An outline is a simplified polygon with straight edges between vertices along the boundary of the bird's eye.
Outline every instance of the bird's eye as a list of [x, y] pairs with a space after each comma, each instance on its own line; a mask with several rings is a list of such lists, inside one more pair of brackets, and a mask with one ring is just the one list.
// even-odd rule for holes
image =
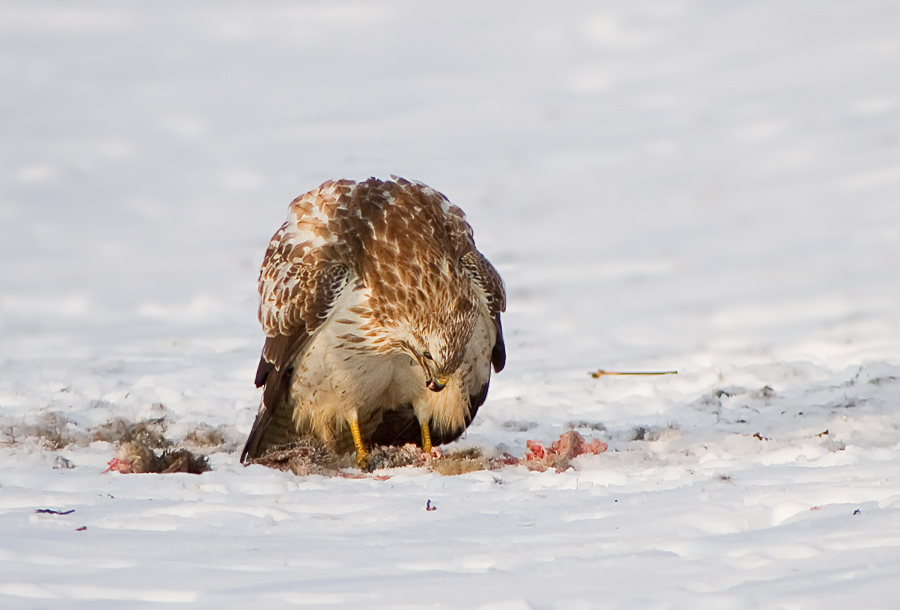
[[429, 360], [433, 360], [433, 357], [429, 351], [425, 351], [424, 353], [423, 351], [423, 357], [424, 357]]

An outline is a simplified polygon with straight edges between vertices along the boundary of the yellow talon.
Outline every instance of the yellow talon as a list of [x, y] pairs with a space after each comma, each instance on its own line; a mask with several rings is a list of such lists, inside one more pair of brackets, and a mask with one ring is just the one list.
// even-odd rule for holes
[[429, 422], [420, 422], [421, 429], [422, 435], [422, 453], [430, 453], [432, 448], [432, 444], [430, 435]]
[[368, 456], [362, 440], [357, 419], [355, 418], [349, 422], [350, 428], [357, 454], [357, 463], [360, 469], [364, 469], [367, 465], [367, 460]]

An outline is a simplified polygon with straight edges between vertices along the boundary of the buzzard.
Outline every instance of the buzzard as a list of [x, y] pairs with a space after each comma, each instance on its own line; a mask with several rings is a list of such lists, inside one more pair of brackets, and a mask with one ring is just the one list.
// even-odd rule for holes
[[472, 230], [463, 213], [442, 194], [423, 184], [394, 177], [386, 182], [374, 178], [358, 183], [348, 180], [329, 181], [291, 202], [288, 218], [268, 245], [259, 278], [259, 318], [266, 336], [256, 376], [256, 387], [263, 387], [261, 405], [240, 460], [254, 459], [309, 434], [315, 436], [333, 453], [356, 451], [358, 465], [365, 467], [368, 447], [416, 442], [425, 451], [460, 437], [486, 399], [491, 371], [501, 372], [506, 358], [500, 317], [505, 308], [505, 290], [499, 274], [475, 246]]

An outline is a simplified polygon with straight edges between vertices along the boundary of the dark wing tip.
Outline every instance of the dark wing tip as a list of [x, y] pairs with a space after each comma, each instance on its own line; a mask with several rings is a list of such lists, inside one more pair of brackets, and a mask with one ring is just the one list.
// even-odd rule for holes
[[255, 378], [255, 386], [258, 388], [263, 387], [270, 372], [275, 367], [274, 363], [267, 361], [264, 356], [261, 356]]
[[290, 404], [290, 385], [294, 370], [291, 366], [282, 371], [272, 365], [266, 378], [260, 408], [250, 433], [242, 451], [240, 461], [245, 464], [247, 458], [254, 459], [261, 457], [270, 448], [290, 441], [294, 430], [292, 424], [292, 410]]
[[292, 420], [293, 413], [290, 398], [290, 386], [294, 370], [292, 363], [308, 344], [309, 334], [304, 330], [291, 335], [278, 335], [266, 338], [256, 374], [255, 385], [264, 389], [259, 411], [241, 454], [241, 462], [260, 457], [270, 448], [290, 441], [294, 431]]
[[506, 354], [505, 343], [503, 335], [501, 322], [499, 313], [497, 313], [494, 320], [496, 331], [496, 336], [495, 343], [492, 349], [491, 362], [496, 373], [500, 372], [504, 369], [506, 361]]

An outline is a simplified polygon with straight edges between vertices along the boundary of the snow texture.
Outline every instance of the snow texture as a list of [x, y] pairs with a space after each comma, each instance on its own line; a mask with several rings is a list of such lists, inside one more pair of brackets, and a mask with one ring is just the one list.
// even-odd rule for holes
[[[0, 600], [1, 608], [247, 608], [340, 607], [510, 610], [893, 608], [900, 590], [900, 336], [897, 295], [900, 6], [887, 1], [474, 2], [137, 2], [5, 0], [0, 6]], [[574, 458], [565, 472], [530, 470], [523, 464], [447, 477], [426, 468], [387, 469], [361, 478], [296, 474], [237, 462], [260, 398], [252, 383], [263, 336], [256, 320], [255, 281], [265, 248], [293, 198], [329, 179], [392, 175], [424, 181], [466, 211], [480, 247], [505, 277], [510, 303], [504, 321], [510, 358], [468, 434], [447, 449], [525, 456], [528, 440], [548, 445], [569, 429], [609, 445], [608, 452]], [[211, 471], [198, 475], [104, 473], [128, 436], [140, 432], [208, 456]], [[679, 370], [676, 376], [590, 378], [596, 370]]]

